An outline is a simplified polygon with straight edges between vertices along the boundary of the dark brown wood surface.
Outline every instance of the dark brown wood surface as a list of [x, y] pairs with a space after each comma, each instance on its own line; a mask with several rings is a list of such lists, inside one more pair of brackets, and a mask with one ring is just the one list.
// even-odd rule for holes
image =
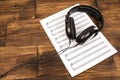
[[[89, 5], [99, 9], [102, 13], [104, 15], [105, 23], [104, 28], [102, 31], [107, 38], [114, 47], [119, 51], [120, 49], [120, 0], [4, 0], [0, 0], [0, 75], [11, 69], [16, 66], [21, 65], [23, 67], [19, 67], [9, 73], [1, 78], [0, 79], [1, 80], [120, 80], [120, 52], [114, 55], [95, 66], [89, 69], [73, 78], [71, 78], [68, 72], [64, 66], [61, 60], [57, 54], [55, 50], [39, 22], [40, 20], [53, 14], [68, 7], [77, 3], [83, 4], [85, 5]], [[38, 56], [38, 63], [37, 60], [37, 54]]]

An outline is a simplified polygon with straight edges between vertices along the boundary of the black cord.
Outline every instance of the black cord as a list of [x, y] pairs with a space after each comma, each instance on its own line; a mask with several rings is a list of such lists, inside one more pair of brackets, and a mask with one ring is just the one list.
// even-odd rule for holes
[[[0, 79], [6, 76], [13, 71], [18, 69], [28, 64], [31, 64], [35, 62], [33, 61], [29, 62], [27, 62], [16, 66], [10, 69], [4, 73], [0, 75]], [[39, 51], [38, 53], [38, 47], [37, 45], [37, 49], [36, 60], [36, 79], [38, 80], [38, 67], [39, 69], [38, 65], [39, 67], [38, 60]]]
[[[10, 69], [4, 73], [0, 75], [0, 79], [6, 76], [13, 71], [18, 69], [28, 64], [31, 64], [35, 61], [30, 61], [32, 62], [27, 62], [16, 66]], [[38, 65], [39, 61], [38, 63], [39, 59], [38, 61], [39, 51], [38, 47], [37, 45], [37, 49], [36, 60], [36, 80], [38, 80], [38, 76], [39, 64]], [[78, 44], [75, 45], [70, 47], [71, 43], [70, 39], [69, 42], [69, 43], [68, 47], [58, 52], [59, 54], [60, 52], [59, 56], [60, 55], [64, 52], [68, 49], [72, 48], [77, 46]], [[57, 56], [56, 54], [55, 58]], [[61, 51], [62, 53], [60, 53]]]
[[100, 11], [98, 0], [95, 0], [95, 5], [98, 9]]
[[19, 68], [31, 63], [34, 63], [32, 62], [26, 62], [28, 63], [21, 64], [16, 66], [11, 69], [0, 75], [0, 78], [2, 78], [6, 76], [11, 72], [18, 69]]
[[69, 40], [69, 44], [67, 48], [63, 49], [57, 53], [59, 53], [60, 56], [63, 52], [64, 52], [69, 48], [71, 44], [71, 40]]
[[[69, 40], [69, 44], [67, 48], [65, 48], [58, 52], [59, 56], [60, 55], [66, 51], [68, 49], [74, 48], [75, 47], [79, 45], [80, 44], [76, 44], [76, 45], [70, 47], [71, 43], [71, 40]], [[61, 52], [61, 53], [60, 54], [60, 52]]]

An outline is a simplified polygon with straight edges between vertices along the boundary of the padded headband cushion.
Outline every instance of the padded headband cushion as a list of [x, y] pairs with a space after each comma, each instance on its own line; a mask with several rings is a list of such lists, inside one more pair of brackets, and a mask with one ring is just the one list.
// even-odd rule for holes
[[90, 6], [82, 5], [77, 6], [73, 7], [71, 10], [70, 9], [67, 15], [68, 17], [75, 12], [81, 11], [79, 12], [85, 12], [89, 14], [95, 18], [99, 23], [98, 28], [99, 32], [103, 27], [104, 24], [104, 20], [102, 14], [96, 9]]

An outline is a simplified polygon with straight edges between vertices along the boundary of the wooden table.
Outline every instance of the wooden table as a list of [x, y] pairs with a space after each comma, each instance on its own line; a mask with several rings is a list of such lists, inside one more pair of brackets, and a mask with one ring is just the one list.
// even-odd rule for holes
[[[64, 66], [61, 60], [57, 54], [55, 50], [39, 22], [42, 19], [53, 14], [70, 6], [77, 3], [88, 5], [92, 6], [96, 8], [99, 7], [99, 9], [102, 13], [104, 15], [105, 23], [104, 28], [102, 31], [107, 38], [114, 47], [119, 51], [120, 49], [120, 19], [120, 0], [4, 0], [0, 0], [0, 74], [2, 74], [16, 66], [21, 65], [21, 68], [20, 66], [11, 71], [7, 74], [3, 76], [0, 80], [120, 80], [120, 56], [119, 52], [113, 56], [105, 60], [97, 65], [82, 73], [73, 78], [71, 78], [68, 72]], [[98, 4], [96, 4], [96, 1], [97, 1]]]

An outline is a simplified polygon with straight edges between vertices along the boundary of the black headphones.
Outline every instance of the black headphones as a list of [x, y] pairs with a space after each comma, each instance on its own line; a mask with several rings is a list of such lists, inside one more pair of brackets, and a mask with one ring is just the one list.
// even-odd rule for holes
[[[102, 14], [96, 9], [92, 7], [84, 5], [78, 5], [80, 6], [76, 6], [69, 10], [66, 16], [65, 21], [66, 30], [66, 34], [69, 39], [70, 40], [71, 40], [75, 39], [78, 44], [82, 44], [91, 37], [94, 36], [95, 37], [100, 30], [102, 30], [104, 24], [104, 20]], [[98, 28], [96, 30], [94, 25], [93, 27], [93, 25], [89, 27], [82, 32], [76, 37], [76, 31], [75, 27], [74, 20], [71, 16], [70, 18], [70, 15], [76, 12], [79, 12], [77, 11], [82, 12], [86, 12], [87, 13], [94, 18], [96, 18], [94, 19], [98, 22], [97, 25]]]

